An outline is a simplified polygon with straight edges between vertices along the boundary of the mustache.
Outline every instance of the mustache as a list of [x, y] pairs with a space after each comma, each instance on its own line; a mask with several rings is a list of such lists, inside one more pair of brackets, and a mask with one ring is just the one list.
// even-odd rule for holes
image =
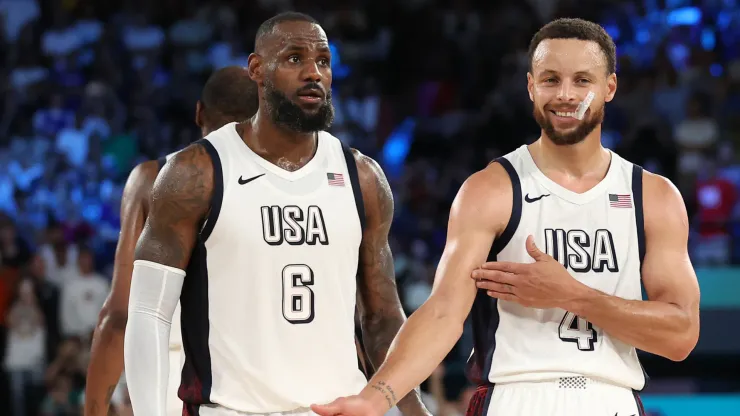
[[319, 91], [320, 91], [323, 96], [327, 96], [327, 92], [320, 83], [310, 82], [305, 85], [296, 91], [297, 94], [305, 93], [318, 90]]

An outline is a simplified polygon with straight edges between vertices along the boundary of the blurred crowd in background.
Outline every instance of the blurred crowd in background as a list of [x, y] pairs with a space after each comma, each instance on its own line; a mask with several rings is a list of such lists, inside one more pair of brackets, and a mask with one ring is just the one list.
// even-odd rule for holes
[[[126, 177], [136, 163], [172, 152], [199, 138], [193, 108], [205, 80], [215, 68], [246, 64], [258, 25], [277, 12], [293, 8], [318, 18], [329, 35], [333, 52], [335, 121], [332, 132], [346, 143], [377, 159], [385, 168], [396, 197], [396, 217], [391, 237], [400, 294], [407, 313], [416, 309], [429, 295], [437, 261], [444, 244], [449, 205], [464, 179], [493, 159], [539, 137], [526, 89], [527, 48], [530, 37], [543, 24], [556, 17], [582, 17], [601, 23], [617, 42], [619, 91], [607, 108], [602, 143], [632, 161], [673, 180], [686, 200], [692, 227], [691, 252], [695, 265], [718, 266], [740, 263], [740, 8], [735, 0], [674, 1], [468, 0], [208, 0], [58, 0], [0, 0], [0, 325], [0, 354], [3, 373], [0, 383], [0, 415], [80, 415], [90, 338], [110, 285], [112, 261], [119, 230], [119, 204]], [[438, 416], [463, 415], [469, 390], [462, 371], [472, 345], [467, 334], [425, 387]], [[124, 395], [117, 400], [118, 415], [131, 414]]]

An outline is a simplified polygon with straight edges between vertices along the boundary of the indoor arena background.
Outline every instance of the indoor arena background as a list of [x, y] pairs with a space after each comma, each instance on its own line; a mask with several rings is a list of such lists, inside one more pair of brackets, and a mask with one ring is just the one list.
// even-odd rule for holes
[[[528, 40], [540, 25], [556, 17], [582, 17], [600, 22], [617, 41], [619, 62], [617, 98], [607, 106], [603, 144], [652, 171], [669, 177], [682, 189], [692, 223], [691, 252], [702, 290], [702, 330], [698, 347], [685, 362], [675, 363], [645, 354], [642, 361], [652, 379], [643, 396], [652, 416], [740, 415], [740, 127], [740, 7], [735, 0], [558, 1], [554, 0], [139, 0], [0, 0], [0, 211], [0, 320], [13, 308], [45, 316], [22, 352], [46, 351], [43, 366], [21, 364], [27, 358], [5, 356], [8, 336], [15, 328], [0, 325], [0, 354], [4, 370], [0, 387], [0, 415], [10, 415], [9, 382], [23, 383], [32, 415], [80, 415], [90, 335], [109, 287], [112, 261], [118, 233], [121, 190], [130, 169], [139, 161], [158, 157], [200, 138], [193, 122], [194, 104], [210, 71], [228, 65], [245, 64], [259, 23], [277, 12], [292, 8], [316, 16], [329, 34], [334, 54], [334, 101], [338, 115], [332, 133], [380, 161], [389, 176], [396, 197], [396, 219], [391, 233], [400, 295], [409, 314], [426, 299], [444, 241], [449, 204], [463, 180], [492, 159], [536, 138], [539, 132], [525, 88]], [[462, 371], [472, 343], [468, 332], [424, 388], [437, 416], [461, 415], [469, 392]], [[53, 254], [53, 246], [67, 252], [68, 265], [60, 268]], [[124, 395], [118, 397], [119, 415], [131, 415]]]

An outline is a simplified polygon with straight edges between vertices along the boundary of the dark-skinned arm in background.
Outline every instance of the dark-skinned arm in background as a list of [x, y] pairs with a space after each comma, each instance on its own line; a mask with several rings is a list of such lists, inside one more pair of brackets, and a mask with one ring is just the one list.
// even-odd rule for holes
[[121, 376], [124, 366], [123, 350], [125, 329], [128, 317], [128, 307], [135, 248], [144, 226], [148, 212], [148, 203], [151, 190], [159, 169], [158, 161], [147, 161], [138, 165], [132, 170], [124, 187], [120, 210], [121, 230], [116, 249], [112, 284], [110, 292], [99, 314], [98, 323], [93, 336], [90, 361], [87, 372], [84, 416], [107, 416], [112, 396]]
[[[124, 360], [132, 407], [137, 414], [161, 415], [166, 413], [166, 385], [169, 372], [168, 345], [171, 322], [190, 258], [200, 232], [203, 221], [210, 209], [214, 186], [213, 163], [207, 149], [208, 142], [196, 142], [174, 155], [167, 163], [159, 174], [152, 189], [147, 220], [136, 247], [129, 308], [129, 316], [124, 343]], [[151, 293], [151, 280], [157, 286], [160, 293]], [[157, 306], [148, 305], [152, 298], [157, 299]], [[145, 352], [143, 346], [149, 347]]]
[[[356, 151], [353, 151], [357, 165], [360, 185], [363, 197], [366, 220], [366, 225], [361, 244], [359, 260], [358, 293], [360, 304], [359, 308], [364, 347], [371, 366], [376, 369], [382, 364], [395, 337], [406, 320], [399, 298], [396, 284], [393, 258], [389, 244], [388, 237], [394, 213], [393, 195], [386, 177], [379, 165], [372, 159]], [[431, 415], [422, 403], [418, 387], [399, 400], [397, 406], [404, 415]]]

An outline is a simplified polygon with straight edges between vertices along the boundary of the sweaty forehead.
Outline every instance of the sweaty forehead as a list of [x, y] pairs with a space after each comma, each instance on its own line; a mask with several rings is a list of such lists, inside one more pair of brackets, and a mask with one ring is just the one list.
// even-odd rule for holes
[[278, 52], [286, 48], [291, 47], [311, 48], [328, 47], [328, 39], [323, 29], [318, 25], [314, 23], [299, 21], [294, 22], [283, 22], [275, 26], [269, 38], [269, 43], [274, 52]]
[[554, 71], [564, 73], [595, 71], [599, 69], [603, 70], [606, 65], [606, 58], [599, 45], [595, 42], [576, 39], [547, 39], [539, 43], [532, 56], [532, 69], [534, 73], [545, 71]]

